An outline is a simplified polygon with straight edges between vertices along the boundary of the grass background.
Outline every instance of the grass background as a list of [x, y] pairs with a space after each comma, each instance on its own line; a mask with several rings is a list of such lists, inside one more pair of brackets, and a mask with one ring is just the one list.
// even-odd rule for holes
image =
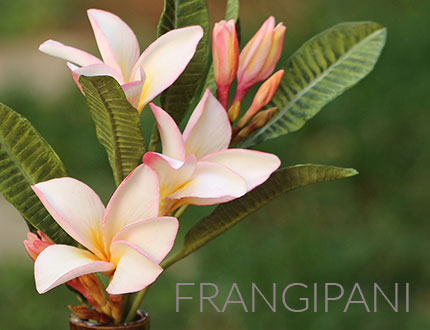
[[[285, 59], [305, 41], [322, 30], [342, 21], [374, 20], [388, 27], [388, 41], [377, 67], [369, 77], [329, 105], [300, 131], [260, 145], [260, 149], [277, 153], [282, 158], [283, 166], [310, 162], [357, 168], [361, 174], [351, 179], [317, 185], [286, 194], [192, 256], [168, 270], [149, 292], [142, 307], [152, 315], [152, 329], [331, 329], [426, 329], [430, 328], [429, 233], [428, 191], [430, 155], [430, 103], [428, 93], [430, 42], [428, 35], [430, 2], [414, 0], [344, 1], [338, 0], [242, 0], [242, 28], [245, 42], [269, 14], [287, 25], [284, 53]], [[26, 116], [53, 146], [65, 163], [70, 175], [86, 182], [107, 200], [114, 186], [103, 148], [98, 143], [85, 102], [62, 62], [37, 53], [37, 44], [51, 37], [63, 42], [95, 50], [84, 9], [94, 7], [111, 10], [118, 14], [136, 30], [142, 46], [154, 39], [156, 23], [162, 9], [162, 1], [98, 1], [46, 0], [35, 3], [27, 0], [2, 1], [0, 7], [0, 100]], [[31, 261], [20, 252], [0, 253], [0, 328], [12, 330], [67, 329], [67, 305], [76, 303], [74, 297], [63, 287], [41, 296], [35, 292]], [[259, 300], [255, 312], [244, 313], [242, 306], [229, 306], [225, 313], [217, 313], [206, 303], [204, 313], [199, 312], [198, 287], [183, 290], [184, 295], [193, 295], [196, 299], [181, 303], [181, 313], [175, 313], [175, 286], [176, 282], [216, 283], [221, 292], [215, 301], [222, 306], [233, 283], [237, 283], [250, 310], [250, 285], [254, 282], [270, 297], [273, 282], [278, 284], [278, 310], [275, 314]], [[358, 281], [368, 303], [373, 311], [373, 283], [378, 283], [392, 298], [394, 283], [410, 283], [410, 312], [405, 314], [403, 288], [400, 292], [400, 311], [396, 314], [381, 301], [379, 313], [367, 313], [362, 305], [352, 305], [347, 313], [343, 312], [348, 294]], [[318, 312], [291, 313], [283, 308], [280, 296], [285, 285], [296, 282], [319, 285]], [[322, 285], [326, 282], [340, 282], [346, 290], [344, 299], [329, 305], [330, 312], [325, 314]], [[300, 296], [312, 298], [312, 290], [292, 289], [289, 301], [293, 307], [301, 308]], [[183, 229], [191, 225], [206, 211], [191, 208], [186, 214]], [[224, 9], [222, 1], [208, 1], [215, 20], [220, 18]], [[6, 240], [10, 228], [2, 228], [0, 240]], [[18, 240], [24, 239], [25, 229], [20, 230]], [[151, 116], [144, 116], [146, 127]], [[15, 48], [20, 60], [12, 55]], [[27, 56], [35, 62], [27, 63]]]

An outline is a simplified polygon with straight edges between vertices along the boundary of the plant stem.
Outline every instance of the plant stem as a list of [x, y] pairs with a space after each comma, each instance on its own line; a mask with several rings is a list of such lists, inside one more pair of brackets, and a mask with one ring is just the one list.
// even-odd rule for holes
[[173, 217], [178, 218], [185, 212], [188, 207], [188, 205], [184, 205], [180, 207], [173, 215]]
[[132, 304], [126, 318], [125, 319], [125, 323], [129, 323], [133, 321], [136, 316], [138, 310], [142, 302], [142, 301], [146, 294], [149, 288], [150, 287], [146, 287], [146, 288], [136, 294], [136, 296], [135, 296]]
[[164, 270], [171, 266], [173, 264], [182, 259], [186, 256], [183, 252], [182, 250], [181, 250], [166, 258], [160, 265]]
[[126, 314], [129, 309], [131, 300], [134, 295], [132, 294], [125, 294], [124, 297], [123, 306], [121, 322], [125, 322]]

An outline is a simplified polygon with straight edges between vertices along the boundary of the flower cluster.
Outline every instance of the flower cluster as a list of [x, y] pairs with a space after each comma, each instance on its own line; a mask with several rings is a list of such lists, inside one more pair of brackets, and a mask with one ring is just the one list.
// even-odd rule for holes
[[[215, 81], [217, 86], [218, 98], [224, 108], [229, 109], [229, 119], [233, 123], [237, 120], [240, 114], [240, 106], [245, 96], [255, 84], [266, 80], [258, 90], [250, 107], [237, 123], [233, 133], [234, 143], [247, 136], [256, 129], [264, 125], [274, 114], [277, 109], [270, 109], [258, 117], [254, 116], [273, 99], [284, 74], [284, 69], [272, 74], [281, 55], [285, 31], [285, 26], [281, 23], [275, 26], [275, 17], [269, 17], [253, 37], [239, 54], [239, 47], [235, 21], [222, 21], [216, 24], [213, 33], [213, 45], [212, 50], [213, 54], [214, 72]], [[230, 88], [235, 78], [237, 78], [237, 86], [232, 106], [229, 108], [229, 99]], [[248, 127], [244, 128], [249, 121]]]
[[[119, 186], [112, 196], [106, 208], [93, 190], [82, 182], [68, 177], [54, 179], [33, 185], [32, 189], [53, 218], [80, 246], [55, 244], [41, 232], [37, 235], [29, 233], [24, 245], [34, 264], [36, 290], [41, 294], [61, 284], [66, 284], [82, 295], [93, 307], [71, 306], [73, 313], [104, 323], [121, 320], [122, 295], [142, 290], [155, 281], [163, 270], [160, 264], [173, 247], [179, 226], [178, 219], [169, 215], [183, 205], [211, 205], [227, 202], [242, 196], [267, 180], [280, 165], [280, 160], [275, 155], [257, 151], [231, 148], [239, 131], [251, 120], [246, 129], [254, 129], [267, 118], [267, 111], [258, 112], [273, 98], [283, 74], [282, 70], [274, 74], [261, 86], [250, 108], [233, 129], [234, 118], [226, 111], [230, 86], [237, 75], [238, 83], [234, 108], [240, 108], [240, 102], [253, 85], [268, 78], [272, 73], [280, 55], [285, 27], [281, 24], [274, 28], [274, 18], [269, 18], [239, 56], [234, 21], [215, 24], [213, 49], [215, 77], [219, 101], [208, 89], [195, 109], [182, 133], [170, 115], [155, 104], [150, 103], [162, 142], [162, 153], [148, 152], [143, 156], [142, 162]], [[140, 51], [134, 32], [118, 17], [106, 11], [91, 9], [88, 14], [103, 61], [83, 51], [49, 40], [39, 46], [42, 52], [65, 59], [79, 88], [79, 76], [91, 76], [106, 75], [115, 78], [121, 86], [129, 102], [141, 113], [143, 107], [175, 81], [190, 61], [203, 34], [201, 27], [193, 26], [170, 31], [155, 41], [139, 56]], [[101, 273], [108, 277], [107, 298], [102, 286], [94, 273]]]

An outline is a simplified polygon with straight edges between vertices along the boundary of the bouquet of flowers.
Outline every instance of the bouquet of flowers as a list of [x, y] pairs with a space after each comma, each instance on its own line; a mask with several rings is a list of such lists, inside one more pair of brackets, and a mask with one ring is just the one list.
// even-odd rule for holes
[[[117, 325], [132, 324], [148, 328], [148, 317], [138, 310], [146, 292], [163, 271], [224, 233], [247, 216], [283, 193], [302, 186], [357, 175], [356, 170], [331, 166], [308, 164], [282, 167], [276, 155], [250, 149], [260, 143], [298, 130], [326, 104], [366, 76], [374, 68], [385, 42], [386, 29], [374, 22], [341, 23], [323, 32], [305, 43], [276, 71], [284, 40], [285, 26], [269, 17], [240, 51], [239, 0], [228, 0], [225, 20], [220, 21], [210, 30], [207, 3], [203, 0], [166, 1], [158, 28], [158, 38], [141, 54], [136, 36], [128, 25], [114, 14], [98, 9], [88, 9], [88, 15], [102, 59], [51, 39], [41, 44], [39, 51], [65, 60], [74, 80], [86, 99], [99, 141], [105, 148], [117, 187], [106, 207], [95, 192], [84, 183], [69, 177], [57, 154], [24, 117], [0, 103], [0, 190], [9, 202], [17, 208], [27, 222], [30, 231], [24, 245], [33, 261], [36, 289], [42, 294], [64, 283], [75, 293], [80, 303], [69, 307], [75, 317], [70, 319], [71, 329], [95, 328], [100, 325]], [[184, 212], [189, 205], [218, 205], [213, 212], [193, 225], [182, 242], [176, 242], [177, 231], [187, 219]], [[145, 143], [140, 123], [140, 112], [151, 111], [156, 121], [149, 143]], [[182, 133], [179, 126], [189, 114]], [[159, 105], [151, 103], [159, 95]], [[245, 97], [253, 101], [246, 107]]]

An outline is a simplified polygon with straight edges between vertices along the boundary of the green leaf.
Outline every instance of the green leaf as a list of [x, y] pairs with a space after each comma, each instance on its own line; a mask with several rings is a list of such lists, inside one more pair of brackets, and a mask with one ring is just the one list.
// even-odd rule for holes
[[118, 186], [126, 176], [140, 164], [143, 155], [145, 151], [145, 146], [139, 122], [139, 114], [137, 110], [131, 106], [118, 82], [112, 77], [105, 76], [89, 77], [81, 76], [79, 80], [85, 93], [88, 106], [96, 127], [96, 133], [99, 140], [106, 150], [111, 168], [113, 172], [115, 182]]
[[386, 29], [379, 24], [371, 22], [351, 22], [339, 24], [319, 34], [307, 42], [289, 58], [284, 66], [285, 74], [277, 93], [268, 107], [278, 107], [279, 111], [267, 124], [239, 144], [244, 149], [266, 140], [298, 130], [310, 119], [319, 112], [321, 108], [348, 89], [357, 83], [371, 72], [379, 57], [386, 41]]
[[323, 165], [317, 165], [308, 164], [288, 167], [277, 171], [263, 184], [259, 186], [241, 198], [220, 205], [208, 216], [192, 227], [185, 237], [183, 248], [178, 253], [167, 259], [162, 265], [164, 268], [187, 256], [228, 230], [252, 213], [276, 198], [283, 193], [297, 188], [320, 182], [350, 177], [359, 174], [356, 170]]
[[227, 0], [227, 2], [225, 20], [228, 21], [232, 19], [236, 21], [236, 23], [239, 19], [239, 15], [240, 1], [238, 0]]
[[208, 70], [209, 48], [209, 40], [208, 36], [209, 28], [209, 14], [207, 4], [205, 0], [165, 0], [164, 10], [159, 22], [158, 31], [159, 36], [171, 30], [192, 25], [200, 25], [204, 31], [204, 35], [197, 48], [195, 55], [185, 70], [175, 83], [162, 93], [160, 99], [161, 107], [169, 113], [179, 125], [188, 110], [194, 98], [199, 95]]
[[212, 62], [205, 80], [203, 92], [204, 92], [209, 88], [212, 93], [212, 94], [216, 95], [215, 93], [217, 92], [217, 88], [214, 75], [214, 70]]
[[38, 133], [28, 120], [8, 107], [0, 103], [0, 189], [5, 198], [18, 210], [30, 226], [41, 231], [57, 243], [74, 244], [74, 240], [63, 231], [46, 210], [31, 188], [34, 184], [55, 178], [68, 176], [60, 159], [48, 143]]

